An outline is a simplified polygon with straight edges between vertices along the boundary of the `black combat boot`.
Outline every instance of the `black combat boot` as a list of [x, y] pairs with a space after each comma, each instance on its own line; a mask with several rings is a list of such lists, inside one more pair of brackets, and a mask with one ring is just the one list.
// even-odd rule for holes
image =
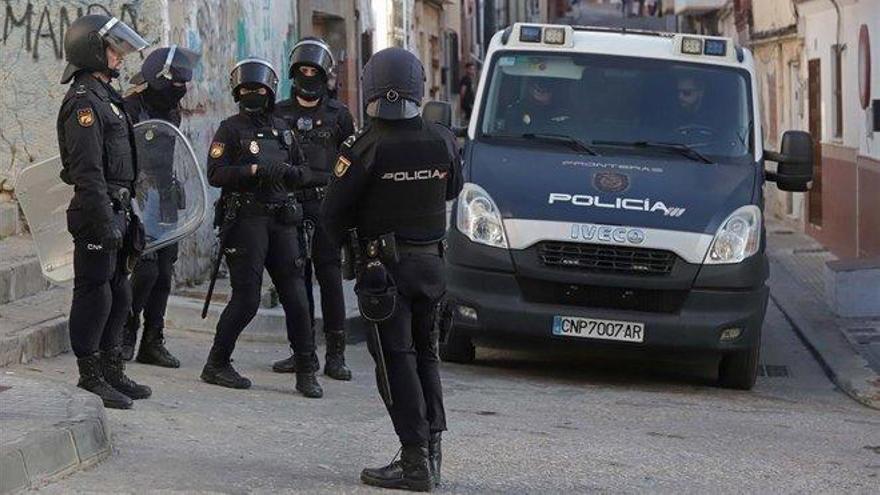
[[318, 368], [315, 366], [316, 360], [312, 354], [294, 354], [296, 370], [296, 383], [295, 388], [306, 397], [311, 398], [319, 398], [323, 397], [323, 391], [316, 378], [315, 371]]
[[442, 459], [441, 438], [442, 432], [435, 432], [430, 435], [428, 446], [428, 458], [433, 484], [435, 487], [440, 485], [441, 480], [441, 469]]
[[137, 334], [140, 324], [139, 318], [135, 315], [131, 314], [128, 319], [123, 330], [123, 341], [121, 351], [123, 360], [127, 361], [131, 361], [134, 355], [134, 351], [137, 340]]
[[[297, 368], [295, 355], [292, 353], [290, 357], [274, 362], [272, 368], [273, 372], [280, 373], [296, 373]], [[320, 369], [320, 364], [317, 356], [315, 353], [312, 360], [313, 364], [311, 369], [317, 370]]]
[[133, 407], [133, 402], [131, 398], [109, 385], [104, 379], [101, 364], [100, 354], [96, 353], [90, 356], [77, 359], [77, 364], [80, 376], [77, 386], [100, 397], [105, 407], [116, 409], [129, 409]]
[[346, 365], [344, 356], [344, 352], [346, 344], [346, 337], [343, 330], [338, 332], [328, 332], [325, 334], [326, 342], [326, 352], [324, 374], [333, 379], [344, 381], [348, 381], [352, 379], [352, 375], [351, 371]]
[[101, 351], [101, 358], [104, 380], [111, 386], [132, 399], [136, 400], [149, 398], [152, 392], [150, 387], [138, 384], [125, 375], [124, 370], [125, 366], [119, 347], [108, 351]]
[[201, 374], [201, 378], [204, 382], [230, 388], [241, 389], [246, 389], [251, 387], [251, 381], [238, 373], [232, 366], [229, 353], [220, 350], [216, 347], [212, 347], [205, 365]]
[[433, 486], [428, 459], [428, 448], [424, 446], [403, 446], [400, 452], [400, 459], [392, 461], [389, 465], [379, 468], [367, 468], [362, 471], [361, 476], [362, 482], [368, 485], [389, 489], [396, 489], [425, 492], [430, 492]]
[[164, 337], [162, 328], [149, 328], [145, 327], [136, 359], [140, 363], [169, 368], [180, 368], [180, 361], [170, 353], [164, 345]]
[[290, 357], [274, 362], [272, 368], [273, 372], [280, 373], [296, 373], [296, 362], [295, 357], [292, 353]]

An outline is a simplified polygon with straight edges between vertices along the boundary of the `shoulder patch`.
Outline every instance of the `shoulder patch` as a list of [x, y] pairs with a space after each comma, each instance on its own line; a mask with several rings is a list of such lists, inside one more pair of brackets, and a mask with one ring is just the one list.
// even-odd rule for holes
[[221, 157], [224, 153], [225, 149], [225, 144], [221, 142], [214, 141], [211, 146], [209, 154], [212, 159], [217, 159]]
[[77, 119], [79, 124], [83, 127], [87, 128], [92, 126], [95, 121], [95, 117], [92, 109], [90, 107], [88, 108], [77, 109]]
[[365, 125], [364, 127], [355, 130], [355, 133], [351, 135], [343, 142], [343, 146], [350, 148], [352, 148], [357, 141], [364, 135], [366, 134], [367, 128]]
[[345, 175], [349, 169], [351, 164], [350, 160], [340, 155], [334, 167], [334, 175], [337, 177], [341, 177]]

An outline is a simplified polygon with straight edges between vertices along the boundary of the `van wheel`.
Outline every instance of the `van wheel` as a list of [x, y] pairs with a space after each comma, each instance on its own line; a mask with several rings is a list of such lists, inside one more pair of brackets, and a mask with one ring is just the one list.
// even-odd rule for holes
[[442, 361], [466, 364], [472, 363], [475, 359], [476, 354], [474, 346], [470, 337], [462, 335], [457, 335], [454, 326], [449, 331], [449, 335], [440, 345], [439, 351]]
[[760, 345], [756, 345], [746, 350], [727, 354], [723, 356], [719, 365], [719, 385], [725, 388], [743, 390], [751, 390], [756, 382], [760, 349]]

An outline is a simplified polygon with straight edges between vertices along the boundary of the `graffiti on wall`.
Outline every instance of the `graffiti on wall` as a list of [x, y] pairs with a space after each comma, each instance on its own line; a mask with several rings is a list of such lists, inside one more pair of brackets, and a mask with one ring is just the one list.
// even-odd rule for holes
[[117, 17], [138, 31], [138, 4], [133, 2], [123, 3], [114, 10], [102, 3], [90, 3], [86, 5], [67, 5], [71, 2], [56, 2], [37, 4], [31, 1], [23, 2], [5, 0], [2, 15], [2, 46], [7, 47], [11, 44], [20, 43], [24, 50], [34, 61], [39, 60], [41, 56], [51, 56], [60, 61], [63, 57], [63, 41], [65, 32], [73, 20], [87, 14], [103, 14]]

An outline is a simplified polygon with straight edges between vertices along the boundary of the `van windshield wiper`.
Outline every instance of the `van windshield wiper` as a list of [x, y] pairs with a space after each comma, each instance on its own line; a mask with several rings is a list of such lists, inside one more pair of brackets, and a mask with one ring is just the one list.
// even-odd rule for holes
[[590, 143], [596, 145], [602, 145], [617, 146], [637, 148], [648, 148], [668, 150], [674, 151], [692, 160], [710, 164], [715, 163], [705, 155], [690, 146], [680, 143], [659, 142], [649, 141], [606, 141], [601, 140]]
[[541, 133], [523, 133], [520, 137], [531, 140], [564, 144], [577, 151], [583, 152], [598, 157], [599, 153], [582, 141], [576, 138], [563, 134]]

